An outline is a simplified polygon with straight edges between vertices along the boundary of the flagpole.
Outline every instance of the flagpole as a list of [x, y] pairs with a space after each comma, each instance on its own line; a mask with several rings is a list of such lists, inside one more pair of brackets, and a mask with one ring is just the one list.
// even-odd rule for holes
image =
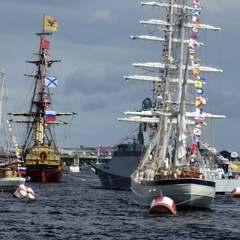
[[96, 164], [100, 163], [99, 162], [100, 153], [99, 150], [99, 146], [98, 144], [97, 151], [97, 159]]
[[43, 23], [43, 34], [45, 31], [44, 30], [45, 18], [45, 14], [44, 12]]

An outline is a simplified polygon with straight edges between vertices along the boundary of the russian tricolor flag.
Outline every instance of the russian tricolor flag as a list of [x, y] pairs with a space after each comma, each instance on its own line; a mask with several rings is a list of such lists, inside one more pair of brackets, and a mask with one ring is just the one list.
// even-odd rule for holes
[[18, 169], [18, 173], [24, 175], [26, 174], [27, 168], [25, 167], [19, 167]]
[[55, 111], [46, 111], [46, 122], [52, 122], [56, 121], [56, 115]]

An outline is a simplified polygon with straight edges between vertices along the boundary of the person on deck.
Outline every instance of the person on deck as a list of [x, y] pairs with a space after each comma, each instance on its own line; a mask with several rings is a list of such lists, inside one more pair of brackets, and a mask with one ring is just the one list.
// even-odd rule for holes
[[232, 170], [230, 169], [228, 173], [228, 179], [233, 179]]

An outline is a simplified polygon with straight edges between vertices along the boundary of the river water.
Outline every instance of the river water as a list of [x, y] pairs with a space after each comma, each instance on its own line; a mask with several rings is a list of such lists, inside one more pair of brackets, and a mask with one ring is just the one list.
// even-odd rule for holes
[[231, 196], [217, 195], [211, 210], [199, 211], [201, 210], [186, 210], [178, 212], [176, 215], [152, 215], [148, 214], [148, 208], [136, 205], [131, 198], [131, 191], [119, 191], [102, 189], [100, 181], [96, 175], [88, 173], [91, 171], [83, 171], [79, 173], [64, 173], [63, 180], [61, 183], [27, 183], [28, 186], [32, 187], [36, 194], [36, 199], [21, 199], [15, 198], [9, 193], [1, 193], [0, 198], [0, 202], [1, 206], [0, 211], [1, 220], [0, 229], [0, 240], [22, 239], [26, 240], [37, 239], [66, 239], [70, 240], [75, 239], [111, 240], [140, 239], [162, 239], [166, 240], [177, 239], [221, 239], [225, 240], [234, 239], [240, 239], [240, 229], [239, 225], [240, 211], [240, 199], [231, 198]]

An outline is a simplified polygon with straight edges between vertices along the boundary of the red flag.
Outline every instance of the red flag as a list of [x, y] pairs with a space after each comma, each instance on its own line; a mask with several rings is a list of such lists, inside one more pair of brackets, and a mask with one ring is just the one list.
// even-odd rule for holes
[[199, 18], [195, 16], [193, 16], [192, 19], [193, 22], [198, 23], [200, 22], [200, 18]]
[[197, 38], [197, 34], [195, 33], [191, 33], [191, 38]]
[[193, 0], [193, 3], [196, 4], [200, 4], [200, 0]]
[[45, 40], [46, 39], [40, 38], [40, 48], [50, 50], [50, 42]]
[[193, 143], [191, 145], [191, 150], [192, 154], [198, 155], [198, 148], [197, 144]]
[[198, 146], [194, 143], [192, 143], [191, 146], [191, 150], [194, 151], [198, 150]]

